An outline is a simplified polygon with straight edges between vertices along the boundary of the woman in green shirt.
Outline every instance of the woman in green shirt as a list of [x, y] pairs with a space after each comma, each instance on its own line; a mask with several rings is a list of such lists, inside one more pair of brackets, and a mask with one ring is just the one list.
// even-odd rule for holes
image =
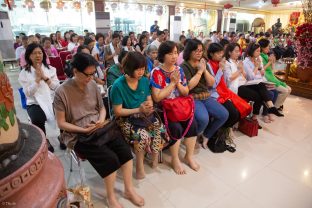
[[123, 50], [118, 57], [118, 61], [119, 63], [113, 65], [108, 69], [107, 74], [107, 87], [110, 87], [115, 81], [116, 80], [124, 74], [124, 72], [121, 65], [123, 58], [127, 55], [128, 51]]
[[118, 78], [112, 86], [111, 97], [114, 112], [120, 126], [123, 134], [127, 142], [134, 145], [134, 149], [137, 161], [136, 166], [136, 179], [142, 179], [145, 177], [144, 164], [143, 164], [145, 152], [152, 154], [152, 167], [155, 168], [158, 162], [158, 155], [162, 148], [164, 143], [164, 140], [167, 136], [163, 125], [160, 120], [155, 117], [153, 103], [149, 86], [149, 80], [144, 75], [146, 68], [146, 59], [140, 52], [129, 52], [122, 62], [122, 66], [125, 72], [125, 75]]
[[281, 81], [276, 78], [273, 71], [275, 62], [275, 58], [274, 56], [270, 56], [269, 58], [268, 54], [270, 49], [269, 45], [270, 41], [266, 39], [262, 39], [258, 42], [261, 48], [261, 55], [264, 68], [265, 72], [265, 78], [269, 81], [275, 83], [276, 90], [279, 92], [275, 105], [279, 110], [283, 110], [283, 104], [288, 96], [291, 92], [291, 88], [285, 83]]

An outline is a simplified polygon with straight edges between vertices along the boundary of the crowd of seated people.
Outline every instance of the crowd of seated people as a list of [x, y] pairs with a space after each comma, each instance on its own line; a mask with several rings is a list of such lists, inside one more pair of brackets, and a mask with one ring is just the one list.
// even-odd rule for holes
[[[190, 30], [188, 35], [182, 34], [178, 42], [170, 41], [168, 30], [157, 29], [150, 32], [144, 31], [137, 40], [134, 32], [124, 35], [122, 31], [110, 31], [106, 34], [85, 32], [84, 36], [71, 31], [65, 32], [62, 36], [59, 30], [48, 37], [22, 34], [14, 45], [21, 70], [19, 80], [27, 99], [27, 112], [32, 123], [37, 126], [45, 133], [45, 122], [56, 122], [61, 131], [59, 138], [61, 149], [71, 148], [86, 158], [105, 181], [109, 206], [122, 207], [115, 197], [114, 187], [117, 169], [122, 168], [125, 186], [125, 197], [138, 206], [144, 205], [144, 199], [135, 192], [132, 183], [132, 150], [136, 159], [136, 179], [145, 179], [144, 158], [146, 154], [151, 154], [151, 166], [156, 169], [160, 152], [165, 149], [169, 149], [172, 168], [176, 174], [182, 175], [187, 173], [182, 164], [186, 164], [194, 171], [200, 171], [200, 165], [193, 157], [195, 148], [208, 149], [208, 140], [217, 136], [217, 132], [223, 131], [228, 138], [235, 141], [234, 126], [252, 113], [251, 119], [257, 121], [262, 118], [265, 123], [270, 123], [283, 116], [284, 103], [292, 89], [274, 75], [274, 69], [279, 58], [272, 51], [273, 47], [293, 47], [290, 34], [283, 40], [279, 37], [276, 45], [276, 38], [268, 34], [213, 32], [207, 37], [202, 32], [196, 37]], [[49, 58], [58, 56], [63, 51], [67, 51], [71, 54], [70, 67], [71, 75], [60, 85], [55, 68], [49, 64]], [[173, 106], [174, 110], [184, 107], [191, 110], [191, 115], [184, 119], [177, 117], [173, 120], [165, 104]], [[104, 128], [112, 123], [121, 131], [107, 139], [110, 130]], [[185, 145], [185, 154], [182, 159], [179, 155], [181, 144]], [[92, 143], [83, 142], [84, 138], [96, 140]], [[52, 153], [54, 149], [48, 139], [49, 149]], [[254, 101], [253, 107], [248, 103]]]

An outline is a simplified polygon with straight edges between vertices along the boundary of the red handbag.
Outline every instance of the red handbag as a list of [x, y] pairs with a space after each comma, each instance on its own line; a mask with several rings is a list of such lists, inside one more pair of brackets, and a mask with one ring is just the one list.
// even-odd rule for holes
[[194, 102], [193, 97], [189, 95], [190, 96], [183, 97], [179, 97], [172, 99], [164, 99], [162, 102], [162, 106], [164, 114], [164, 121], [167, 131], [171, 139], [179, 140], [178, 139], [171, 136], [168, 124], [168, 120], [174, 122], [186, 121], [189, 120], [188, 125], [183, 134], [181, 138], [183, 138], [187, 133], [193, 121], [194, 117]]
[[253, 137], [258, 135], [258, 132], [259, 124], [257, 120], [247, 119], [249, 118], [243, 118], [245, 119], [241, 119], [239, 123], [238, 130], [245, 134], [246, 135], [250, 137]]
[[165, 112], [168, 119], [173, 122], [186, 121], [190, 119], [193, 116], [194, 112], [194, 101], [192, 97], [193, 96], [188, 96], [184, 97], [179, 97], [172, 99], [164, 99], [162, 102], [163, 111]]

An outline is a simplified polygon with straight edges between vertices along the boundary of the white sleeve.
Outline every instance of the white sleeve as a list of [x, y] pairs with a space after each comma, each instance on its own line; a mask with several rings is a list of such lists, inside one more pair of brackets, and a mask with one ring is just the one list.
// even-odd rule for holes
[[51, 90], [55, 91], [56, 89], [60, 84], [60, 83], [57, 76], [56, 72], [56, 68], [55, 68], [51, 66], [48, 67], [51, 68], [47, 70], [49, 70], [49, 76], [51, 77], [49, 77], [51, 81], [51, 84], [49, 86]]
[[19, 76], [18, 80], [22, 87], [24, 92], [27, 97], [32, 97], [37, 91], [39, 87], [39, 84], [37, 82], [29, 80], [25, 74], [30, 72], [26, 72], [24, 68], [20, 73]]

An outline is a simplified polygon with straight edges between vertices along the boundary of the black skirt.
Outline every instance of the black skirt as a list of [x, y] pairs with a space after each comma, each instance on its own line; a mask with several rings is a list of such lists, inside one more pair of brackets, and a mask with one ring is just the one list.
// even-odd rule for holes
[[77, 142], [74, 147], [75, 152], [76, 152], [83, 157], [89, 161], [90, 163], [99, 174], [103, 178], [104, 178], [117, 170], [124, 164], [133, 158], [130, 147], [125, 141], [122, 137], [117, 137], [102, 145], [98, 145], [82, 143], [78, 141]]

